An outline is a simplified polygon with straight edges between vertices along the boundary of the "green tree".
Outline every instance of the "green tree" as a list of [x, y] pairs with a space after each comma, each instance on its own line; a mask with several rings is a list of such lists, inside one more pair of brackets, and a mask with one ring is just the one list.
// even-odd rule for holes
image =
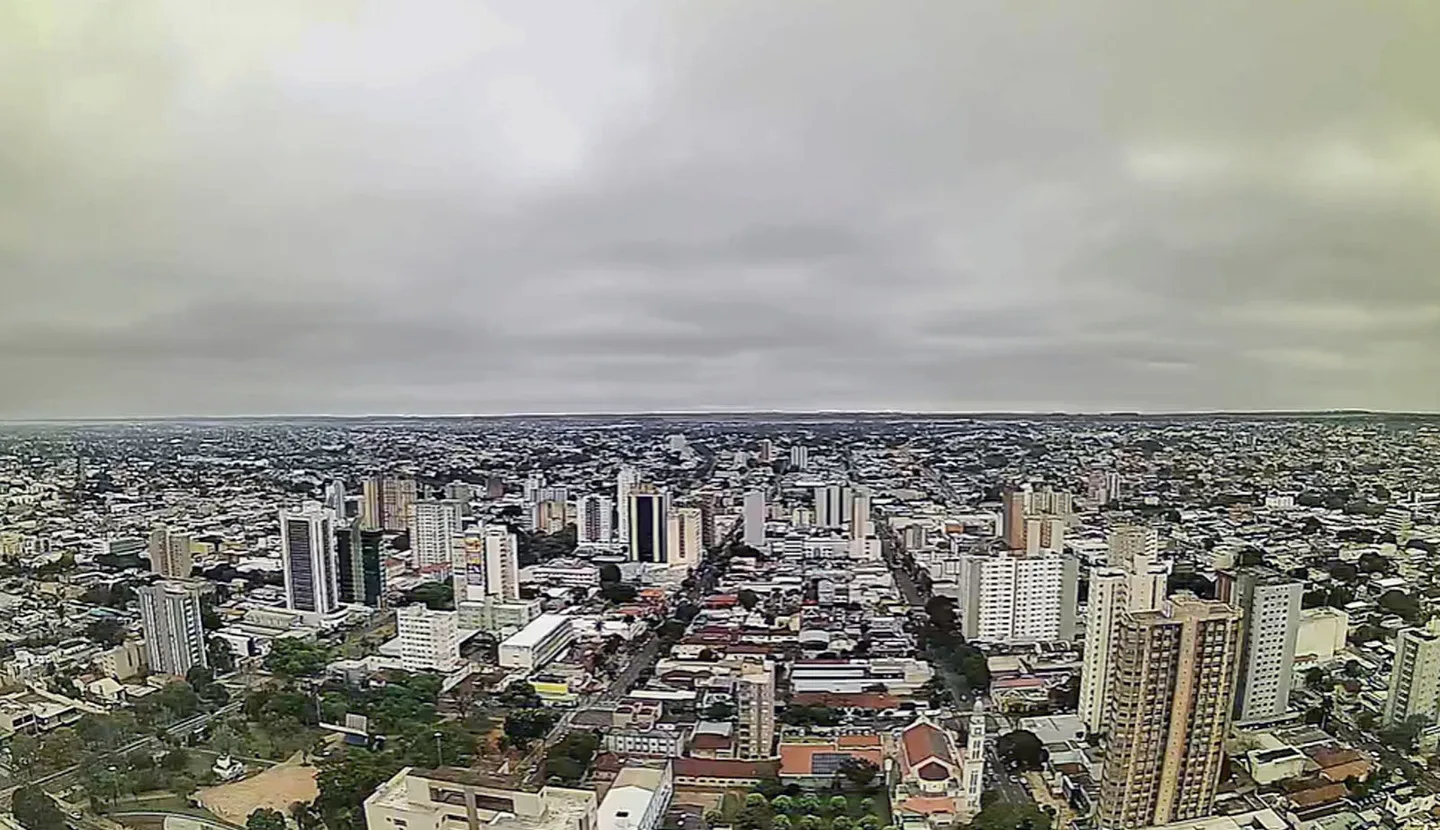
[[227, 674], [235, 670], [236, 663], [234, 654], [229, 642], [222, 637], [213, 636], [208, 640], [207, 651], [207, 659], [217, 674]]
[[1398, 751], [1405, 753], [1414, 751], [1420, 734], [1430, 723], [1429, 718], [1423, 715], [1415, 715], [1402, 722], [1386, 728], [1379, 733], [1380, 740]]
[[1016, 730], [1000, 736], [995, 743], [995, 751], [1003, 763], [1011, 770], [1039, 770], [1043, 768], [1048, 756], [1043, 744], [1034, 733], [1024, 730]]
[[382, 783], [395, 774], [402, 766], [390, 753], [368, 751], [363, 749], [351, 749], [336, 757], [321, 762], [317, 782], [319, 793], [315, 804], [329, 830], [362, 830], [365, 826], [363, 811], [360, 804]]
[[763, 794], [751, 792], [746, 797], [746, 807], [768, 807], [768, 802]]
[[759, 602], [759, 597], [753, 590], [745, 589], [739, 592], [737, 599], [740, 605], [747, 610], [753, 610]]
[[814, 793], [803, 793], [797, 800], [796, 805], [799, 812], [805, 815], [815, 815], [820, 811], [821, 807], [819, 798]]
[[41, 740], [37, 755], [37, 759], [42, 767], [48, 770], [59, 770], [72, 766], [79, 761], [84, 750], [84, 745], [75, 731], [70, 728], [59, 728], [48, 734]]
[[321, 645], [292, 638], [274, 640], [270, 653], [265, 658], [266, 669], [282, 677], [294, 678], [315, 676], [324, 670], [330, 659], [329, 649]]
[[792, 823], [790, 817], [782, 813], [772, 817], [771, 822], [772, 830], [792, 830]]
[[829, 799], [825, 806], [828, 813], [832, 815], [840, 815], [847, 811], [849, 803], [848, 799], [844, 796], [840, 795], [835, 795]]
[[172, 772], [179, 772], [184, 770], [188, 767], [189, 761], [189, 751], [182, 747], [177, 747], [168, 751], [162, 756], [160, 766], [165, 770]]
[[775, 811], [781, 813], [789, 813], [795, 809], [795, 800], [789, 796], [781, 794], [775, 797], [772, 801], [772, 806]]
[[731, 704], [725, 701], [717, 701], [708, 705], [703, 711], [703, 716], [706, 720], [715, 721], [726, 721], [732, 718], [735, 713], [735, 707]]
[[506, 717], [503, 729], [504, 736], [510, 745], [522, 748], [527, 747], [532, 741], [545, 737], [558, 719], [554, 713], [541, 709], [524, 709], [526, 710], [513, 711]]
[[286, 830], [287, 826], [284, 814], [275, 809], [262, 807], [251, 812], [247, 818], [246, 823], [247, 830]]
[[106, 617], [89, 624], [86, 629], [86, 636], [93, 641], [108, 646], [120, 645], [125, 639], [125, 631], [123, 625], [115, 619]]
[[710, 810], [705, 812], [704, 817], [704, 821], [707, 827], [713, 828], [724, 824], [724, 817], [723, 813], [717, 810]]
[[837, 770], [837, 775], [842, 781], [859, 790], [863, 790], [871, 786], [879, 772], [878, 766], [868, 760], [851, 757], [841, 762]]
[[1324, 669], [1317, 667], [1312, 667], [1306, 671], [1305, 680], [1307, 687], [1314, 689], [1319, 689], [1324, 685], [1326, 676]]
[[822, 819], [814, 813], [805, 813], [799, 818], [798, 827], [802, 830], [819, 830], [823, 823]]
[[830, 823], [831, 830], [855, 830], [856, 826], [855, 820], [846, 815], [841, 814], [835, 816]]
[[454, 595], [453, 588], [446, 583], [436, 582], [425, 582], [410, 591], [406, 597], [405, 604], [423, 603], [431, 610], [441, 611], [446, 610], [454, 610]]
[[1019, 804], [996, 802], [983, 807], [970, 823], [970, 830], [1051, 830], [1052, 818], [1032, 803]]
[[881, 819], [873, 814], [868, 814], [861, 817], [859, 824], [861, 830], [879, 830], [882, 824]]
[[27, 830], [64, 830], [66, 823], [64, 815], [45, 792], [38, 787], [30, 786], [22, 786], [12, 794], [12, 812], [17, 822]]
[[604, 563], [599, 569], [599, 578], [601, 583], [619, 583], [622, 579], [622, 575], [619, 567], [612, 563]]

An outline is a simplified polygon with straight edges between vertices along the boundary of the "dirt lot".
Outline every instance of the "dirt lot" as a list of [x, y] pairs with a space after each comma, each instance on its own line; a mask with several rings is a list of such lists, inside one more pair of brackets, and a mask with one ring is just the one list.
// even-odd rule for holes
[[288, 762], [247, 779], [220, 786], [201, 789], [197, 795], [202, 805], [221, 819], [243, 826], [252, 810], [264, 807], [275, 809], [287, 814], [290, 805], [296, 801], [310, 802], [318, 795], [316, 777], [318, 770], [314, 767]]

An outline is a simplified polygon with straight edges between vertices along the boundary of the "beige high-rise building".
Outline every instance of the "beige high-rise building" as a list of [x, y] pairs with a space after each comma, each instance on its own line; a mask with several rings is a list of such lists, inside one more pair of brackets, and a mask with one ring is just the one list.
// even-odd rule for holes
[[1106, 730], [1109, 736], [1101, 785], [1099, 826], [1105, 830], [1127, 830], [1210, 816], [1224, 759], [1224, 741], [1230, 725], [1240, 647], [1240, 611], [1222, 602], [1201, 599], [1184, 592], [1172, 598], [1160, 610], [1122, 613], [1111, 655], [1110, 706]]
[[1152, 560], [1157, 559], [1159, 555], [1159, 536], [1156, 530], [1148, 527], [1132, 525], [1124, 525], [1113, 528], [1108, 537], [1108, 564], [1113, 567], [1134, 571], [1134, 561], [1137, 556], [1145, 556]]
[[704, 554], [702, 539], [702, 512], [700, 507], [686, 507], [673, 508], [667, 519], [667, 549], [669, 556], [669, 564], [676, 567], [691, 568], [699, 564]]
[[405, 531], [409, 529], [418, 490], [415, 479], [407, 476], [396, 477], [377, 475], [365, 479], [362, 484], [361, 527], [366, 530]]
[[151, 563], [152, 572], [166, 578], [188, 579], [193, 570], [192, 541], [190, 534], [175, 531], [163, 526], [151, 530], [148, 543], [148, 552]]
[[747, 662], [742, 665], [740, 674], [736, 679], [735, 690], [738, 726], [735, 745], [738, 757], [745, 759], [773, 758], [776, 729], [775, 702], [776, 689], [774, 665], [770, 663]]
[[1383, 723], [1388, 726], [1400, 724], [1412, 717], [1425, 716], [1433, 722], [1440, 713], [1440, 635], [1434, 630], [1438, 625], [1433, 622], [1429, 628], [1406, 628], [1398, 632], [1395, 639], [1395, 653]]

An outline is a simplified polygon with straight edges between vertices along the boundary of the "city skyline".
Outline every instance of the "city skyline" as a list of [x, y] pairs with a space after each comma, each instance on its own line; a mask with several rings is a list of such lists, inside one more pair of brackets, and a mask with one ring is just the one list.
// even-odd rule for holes
[[1429, 276], [1440, 184], [1440, 107], [1423, 79], [1440, 75], [1433, 21], [1406, 7], [1324, 0], [1295, 8], [1229, 1], [1192, 6], [1109, 0], [1049, 8], [987, 3], [798, 3], [777, 14], [770, 4], [573, 3], [248, 4], [223, 10], [142, 0], [117, 11], [77, 7], [9, 12], [0, 33], [11, 80], [0, 93], [0, 111], [16, 129], [0, 141], [5, 304], [0, 310], [0, 418], [755, 409], [985, 411], [1440, 409], [1440, 389], [1414, 380], [1439, 373], [1440, 289]]

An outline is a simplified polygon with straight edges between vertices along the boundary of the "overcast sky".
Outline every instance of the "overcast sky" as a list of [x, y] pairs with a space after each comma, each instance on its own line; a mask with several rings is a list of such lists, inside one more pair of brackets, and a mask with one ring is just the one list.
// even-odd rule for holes
[[0, 417], [333, 413], [473, 413], [730, 409], [1155, 410], [1355, 407], [1440, 411], [1440, 16], [1429, 1], [889, 0], [512, 0], [63, 1], [0, 4]]

